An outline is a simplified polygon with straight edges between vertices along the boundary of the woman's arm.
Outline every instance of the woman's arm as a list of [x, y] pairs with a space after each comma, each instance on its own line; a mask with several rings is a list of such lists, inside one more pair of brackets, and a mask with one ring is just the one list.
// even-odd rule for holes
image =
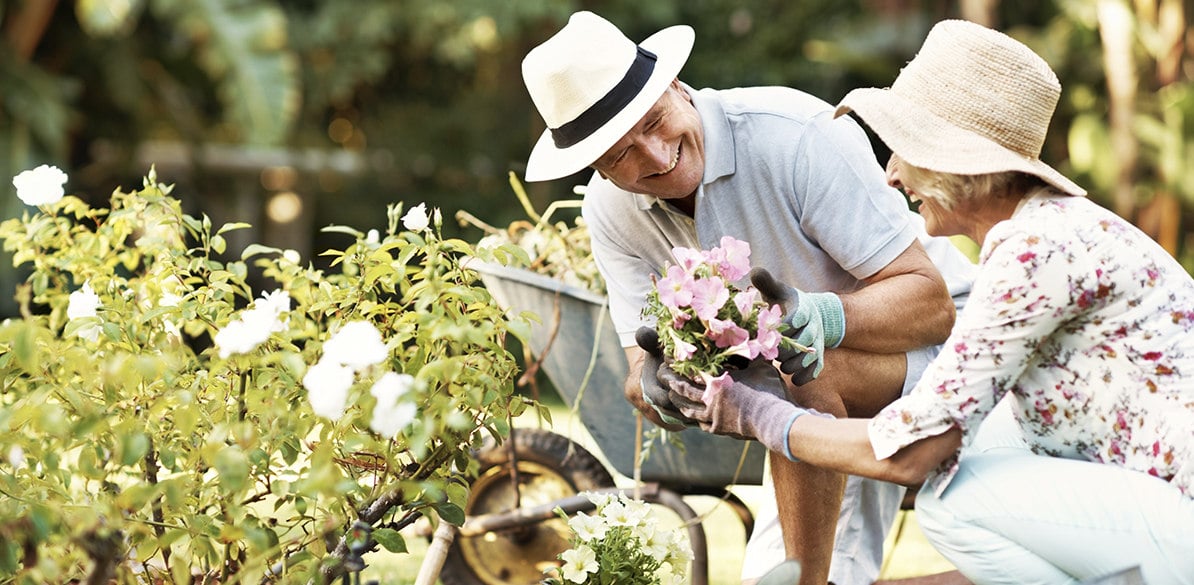
[[903, 485], [921, 484], [927, 475], [961, 447], [961, 430], [954, 426], [942, 434], [923, 439], [902, 448], [890, 457], [881, 460], [876, 458], [869, 439], [867, 427], [870, 419], [834, 419], [815, 416], [800, 416], [789, 428], [787, 438], [789, 452], [798, 460], [844, 473], [877, 479]]

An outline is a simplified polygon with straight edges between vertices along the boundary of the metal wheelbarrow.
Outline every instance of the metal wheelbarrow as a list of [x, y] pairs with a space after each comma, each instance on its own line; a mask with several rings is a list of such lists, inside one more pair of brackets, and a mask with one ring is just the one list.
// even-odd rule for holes
[[[570, 529], [553, 511], [557, 506], [569, 514], [593, 509], [587, 499], [575, 495], [582, 491], [615, 490], [613, 476], [600, 459], [567, 437], [544, 429], [518, 428], [503, 445], [489, 445], [476, 454], [482, 469], [472, 486], [463, 527], [435, 535], [449, 542], [438, 576], [444, 585], [516, 585], [541, 583], [546, 569], [558, 564], [557, 555], [569, 547]], [[527, 270], [484, 263], [471, 264], [497, 302], [508, 311], [537, 313], [541, 322], [533, 323], [528, 347], [565, 402], [572, 405], [579, 399], [579, 419], [609, 466], [626, 477], [634, 477], [639, 419], [624, 397], [622, 387], [628, 371], [625, 355], [614, 332], [604, 297]], [[743, 502], [726, 489], [732, 484], [761, 485], [766, 454], [763, 446], [709, 434], [694, 428], [677, 433], [683, 449], [658, 441], [639, 467], [636, 488], [621, 490], [672, 510], [685, 522], [694, 557], [690, 572], [693, 585], [704, 585], [709, 581], [705, 535], [698, 515], [682, 500], [685, 495], [719, 496], [734, 509], [748, 536], [755, 520]]]

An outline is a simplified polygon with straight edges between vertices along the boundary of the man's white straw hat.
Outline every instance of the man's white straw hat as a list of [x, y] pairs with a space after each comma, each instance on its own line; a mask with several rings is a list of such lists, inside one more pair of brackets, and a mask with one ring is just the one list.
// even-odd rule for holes
[[864, 88], [851, 91], [840, 101], [835, 114], [839, 116], [854, 110], [898, 156], [913, 166], [953, 174], [982, 174], [1006, 171], [1020, 171], [1037, 176], [1069, 195], [1084, 196], [1085, 190], [1039, 159], [1048, 126], [1060, 96], [1060, 84], [1048, 64], [1028, 47], [1000, 32], [967, 21], [949, 20], [940, 22], [931, 29], [920, 51], [902, 70], [890, 89]]
[[686, 62], [694, 42], [692, 27], [681, 25], [669, 27], [636, 44], [611, 23], [590, 11], [576, 12], [559, 32], [527, 54], [522, 63], [524, 81], [532, 100], [548, 127], [534, 147], [528, 160], [525, 181], [543, 181], [568, 176], [592, 164], [631, 129], [661, 96]]

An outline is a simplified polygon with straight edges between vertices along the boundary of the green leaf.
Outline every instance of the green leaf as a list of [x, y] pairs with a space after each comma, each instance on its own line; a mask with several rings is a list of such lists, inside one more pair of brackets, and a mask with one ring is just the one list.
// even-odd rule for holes
[[133, 432], [122, 437], [121, 449], [122, 453], [121, 461], [124, 466], [131, 466], [143, 459], [150, 449], [150, 440], [145, 434], [138, 432]]
[[245, 260], [255, 255], [274, 254], [282, 254], [283, 250], [275, 247], [267, 246], [255, 243], [252, 243], [245, 247], [241, 255], [241, 260]]
[[245, 222], [234, 222], [230, 223], [227, 223], [223, 225], [218, 229], [217, 234], [222, 234], [229, 231], [244, 229], [248, 229], [252, 227], [252, 224]]
[[433, 506], [443, 520], [458, 526], [462, 525], [465, 519], [465, 515], [462, 508], [452, 503], [440, 503]]
[[398, 531], [388, 528], [378, 528], [372, 532], [372, 538], [387, 550], [394, 553], [406, 553], [407, 549], [404, 538]]
[[238, 491], [244, 487], [249, 474], [249, 462], [243, 451], [237, 447], [232, 445], [223, 447], [216, 455], [214, 464], [219, 474], [221, 486], [230, 492]]
[[17, 327], [16, 335], [13, 338], [12, 350], [17, 359], [18, 363], [28, 372], [35, 372], [38, 370], [39, 354], [36, 350], [36, 330], [32, 326], [25, 322], [21, 322]]
[[449, 483], [446, 488], [446, 494], [450, 503], [462, 509], [467, 505], [469, 494], [469, 490], [467, 486], [459, 483]]

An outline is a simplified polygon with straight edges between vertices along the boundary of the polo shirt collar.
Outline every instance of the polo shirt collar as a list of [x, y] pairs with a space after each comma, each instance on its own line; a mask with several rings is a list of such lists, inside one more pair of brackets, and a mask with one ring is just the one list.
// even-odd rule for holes
[[704, 147], [705, 164], [702, 182], [707, 185], [720, 178], [733, 174], [736, 166], [734, 138], [729, 121], [720, 99], [714, 91], [697, 91], [686, 85], [684, 86], [691, 96], [702, 122]]

